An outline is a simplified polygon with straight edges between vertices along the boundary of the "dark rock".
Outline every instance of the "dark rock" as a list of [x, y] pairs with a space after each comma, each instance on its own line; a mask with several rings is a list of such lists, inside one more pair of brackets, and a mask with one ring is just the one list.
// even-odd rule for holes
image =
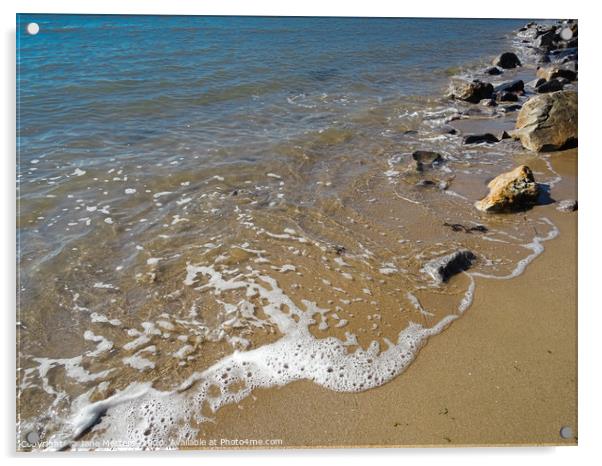
[[412, 157], [414, 162], [413, 164], [415, 169], [420, 172], [425, 170], [429, 168], [433, 168], [440, 164], [444, 162], [444, 160], [439, 153], [436, 152], [419, 150], [413, 152]]
[[533, 88], [536, 88], [542, 84], [546, 82], [547, 81], [543, 78], [537, 78], [527, 83], [527, 85]]
[[452, 224], [445, 222], [443, 225], [451, 228], [455, 232], [462, 232], [470, 234], [474, 232], [485, 233], [489, 230], [483, 225], [478, 225], [470, 227], [460, 224]]
[[567, 200], [564, 200], [559, 202], [557, 208], [555, 208], [559, 211], [564, 212], [570, 212], [577, 211], [578, 209], [578, 204], [577, 200], [571, 199]]
[[476, 259], [476, 256], [470, 250], [460, 250], [455, 252], [432, 260], [426, 263], [423, 268], [422, 271], [429, 275], [438, 283], [446, 282], [454, 275], [463, 271], [468, 270]]
[[502, 102], [516, 102], [520, 99], [518, 97], [515, 93], [509, 92], [504, 92], [500, 95], [499, 100]]
[[505, 92], [522, 92], [524, 89], [524, 84], [523, 80], [515, 80], [502, 83], [494, 87], [494, 92], [500, 93]]
[[517, 55], [511, 52], [505, 52], [500, 55], [493, 60], [493, 65], [498, 66], [505, 69], [510, 69], [515, 68], [522, 65]]
[[407, 135], [417, 135], [418, 133], [418, 131], [416, 130], [407, 130], [402, 134]]
[[563, 90], [564, 84], [558, 79], [553, 79], [551, 80], [546, 82], [537, 87], [536, 90], [537, 93], [545, 93], [554, 92], [558, 91]]
[[452, 126], [450, 125], [443, 125], [436, 129], [441, 133], [444, 134], [450, 134], [454, 135], [458, 133], [458, 130]]
[[417, 188], [418, 187], [431, 187], [436, 185], [437, 184], [435, 181], [429, 180], [421, 180], [416, 183]]
[[499, 75], [503, 73], [504, 72], [497, 67], [490, 67], [485, 70], [485, 73], [489, 75]]
[[517, 111], [521, 109], [523, 105], [519, 104], [512, 104], [514, 105], [509, 105], [503, 106], [499, 109], [504, 113], [509, 113]]
[[471, 81], [458, 81], [452, 82], [450, 90], [450, 97], [456, 99], [462, 100], [473, 103], [477, 103], [483, 99], [490, 98], [493, 92], [493, 87], [491, 83], [483, 82], [479, 80], [475, 80]]
[[533, 43], [535, 47], [543, 49], [547, 49], [551, 48], [554, 42], [555, 36], [556, 38], [556, 33], [554, 29], [550, 29], [536, 37]]
[[463, 144], [468, 144], [489, 143], [494, 143], [498, 142], [498, 138], [490, 133], [484, 133], [486, 134], [472, 135], [466, 136], [463, 141]]

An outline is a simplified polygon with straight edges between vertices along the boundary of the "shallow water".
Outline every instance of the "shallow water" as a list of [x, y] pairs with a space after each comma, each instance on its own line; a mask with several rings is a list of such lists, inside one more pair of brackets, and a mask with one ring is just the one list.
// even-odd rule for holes
[[[505, 141], [494, 146], [461, 146], [461, 137], [440, 130], [445, 119], [469, 107], [442, 97], [450, 76], [469, 72], [489, 62], [492, 56], [513, 45], [510, 33], [525, 20], [405, 20], [375, 19], [25, 16], [19, 16], [20, 27], [33, 19], [41, 25], [40, 35], [18, 37], [19, 105], [18, 211], [19, 311], [19, 436], [36, 429], [56, 447], [86, 448], [72, 440], [131, 439], [123, 448], [165, 448], [202, 434], [202, 424], [215, 408], [246, 396], [254, 387], [280, 385], [305, 377], [340, 392], [362, 390], [381, 384], [403, 371], [428, 337], [439, 332], [469, 306], [473, 291], [473, 274], [462, 274], [441, 286], [421, 270], [427, 260], [466, 247], [479, 256], [471, 273], [511, 278], [541, 251], [543, 242], [556, 236], [556, 227], [534, 209], [523, 214], [490, 216], [476, 211], [471, 204], [485, 194], [487, 180], [520, 162], [531, 165], [539, 182], [552, 184], [558, 180], [545, 157], [525, 153], [516, 142]], [[422, 175], [409, 168], [412, 150], [438, 150], [446, 162]], [[512, 122], [496, 113], [495, 118], [484, 115], [483, 124], [504, 127]], [[484, 232], [457, 232], [444, 223], [486, 227]]]

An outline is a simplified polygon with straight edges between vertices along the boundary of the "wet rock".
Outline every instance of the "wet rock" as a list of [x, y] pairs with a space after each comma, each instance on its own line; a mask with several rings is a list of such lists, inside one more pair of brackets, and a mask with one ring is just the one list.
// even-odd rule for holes
[[407, 130], [402, 134], [407, 135], [417, 135], [418, 133], [418, 131], [416, 130]]
[[476, 256], [470, 250], [460, 250], [453, 253], [431, 260], [424, 265], [422, 271], [429, 275], [438, 283], [446, 282], [454, 275], [463, 271], [468, 270], [476, 259]]
[[547, 81], [560, 77], [568, 79], [570, 81], [575, 81], [577, 78], [577, 73], [567, 67], [562, 67], [554, 65], [543, 67], [538, 68], [536, 72], [536, 77], [544, 79]]
[[546, 82], [546, 80], [542, 78], [537, 78], [527, 83], [527, 87], [528, 86], [532, 88], [536, 88]]
[[559, 91], [535, 96], [528, 100], [523, 106], [519, 113], [516, 121], [515, 130], [509, 134], [514, 138], [520, 140], [524, 148], [534, 151], [552, 151], [576, 146], [578, 138], [577, 129], [577, 93], [573, 91]]
[[500, 96], [499, 98], [500, 102], [517, 102], [519, 99], [518, 95], [512, 92], [503, 92]]
[[458, 130], [452, 126], [450, 125], [443, 125], [437, 128], [437, 129], [440, 133], [445, 134], [449, 134], [454, 135], [458, 133]]
[[507, 92], [511, 92], [518, 93], [524, 91], [524, 84], [523, 80], [515, 80], [502, 83], [494, 87], [494, 92], [499, 93]]
[[425, 170], [430, 168], [434, 168], [444, 162], [444, 160], [438, 152], [418, 150], [413, 152], [412, 156], [413, 160], [413, 166], [417, 171], [421, 172]]
[[488, 68], [485, 70], [485, 74], [492, 75], [499, 75], [503, 73], [503, 71], [497, 67], [495, 66], [493, 67]]
[[543, 49], [548, 49], [552, 47], [556, 36], [556, 31], [552, 28], [553, 29], [548, 30], [537, 36], [533, 43], [535, 47]]
[[485, 233], [489, 230], [483, 225], [479, 225], [468, 227], [464, 225], [455, 223], [456, 224], [451, 224], [446, 222], [442, 225], [449, 227], [455, 232], [462, 232], [470, 234], [474, 232]]
[[564, 83], [559, 78], [555, 78], [550, 80], [543, 83], [536, 87], [536, 92], [541, 94], [542, 93], [556, 92], [564, 89]]
[[463, 144], [468, 144], [489, 143], [494, 143], [499, 142], [498, 138], [494, 135], [490, 133], [483, 133], [485, 134], [470, 135], [466, 136], [463, 140]]
[[564, 212], [570, 212], [577, 211], [578, 209], [578, 204], [577, 200], [571, 199], [567, 200], [564, 200], [559, 202], [557, 208], [555, 208], [559, 211]]
[[509, 172], [503, 173], [492, 180], [488, 185], [490, 191], [488, 195], [474, 204], [477, 209], [486, 212], [505, 212], [519, 210], [536, 203], [539, 193], [539, 187], [535, 180], [531, 169], [525, 165], [521, 165]]
[[507, 105], [500, 108], [500, 111], [504, 113], [509, 113], [517, 111], [521, 109], [523, 105], [519, 104], [514, 104], [512, 105]]
[[479, 104], [485, 107], [494, 107], [498, 105], [495, 99], [483, 99]]
[[477, 103], [483, 99], [491, 98], [493, 91], [493, 85], [479, 80], [467, 81], [457, 80], [452, 82], [449, 95], [452, 98], [473, 103]]
[[493, 65], [498, 66], [502, 68], [509, 69], [515, 68], [522, 65], [517, 55], [511, 52], [505, 52], [500, 55], [493, 60]]

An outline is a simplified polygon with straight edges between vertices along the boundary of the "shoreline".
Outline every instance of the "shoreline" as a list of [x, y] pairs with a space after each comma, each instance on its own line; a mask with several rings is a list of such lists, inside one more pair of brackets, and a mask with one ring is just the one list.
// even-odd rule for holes
[[[533, 265], [527, 257], [525, 271], [518, 262], [510, 280], [494, 280], [478, 273], [467, 274], [478, 282], [475, 293], [469, 288], [454, 315], [430, 325], [427, 315], [417, 298], [410, 293], [428, 325], [423, 334], [435, 336], [419, 351], [412, 346], [416, 360], [409, 360], [393, 378], [378, 382], [383, 385], [357, 392], [323, 388], [328, 384], [317, 385], [320, 380], [316, 371], [311, 377], [315, 382], [302, 378], [277, 379], [268, 384], [260, 384], [249, 393], [234, 391], [234, 398], [226, 401], [227, 394], [213, 400], [210, 389], [221, 386], [216, 373], [201, 380], [206, 372], [196, 372], [176, 390], [161, 393], [150, 378], [148, 388], [132, 396], [134, 409], [143, 407], [144, 399], [153, 400], [187, 391], [196, 381], [200, 381], [200, 397], [208, 396], [206, 407], [213, 404], [219, 408], [215, 414], [208, 414], [207, 422], [201, 421], [200, 431], [191, 435], [199, 439], [258, 438], [280, 440], [275, 446], [279, 448], [389, 446], [509, 445], [514, 444], [552, 445], [576, 442], [576, 437], [558, 443], [552, 430], [545, 426], [553, 425], [557, 435], [559, 427], [570, 426], [576, 433], [576, 401], [574, 367], [571, 362], [576, 360], [568, 344], [576, 342], [575, 329], [569, 322], [576, 308], [571, 301], [576, 291], [576, 250], [567, 268], [566, 259], [576, 238], [576, 214], [556, 212], [556, 202], [536, 206], [538, 218], [542, 215], [553, 219], [550, 224], [560, 226], [560, 240], [547, 242], [533, 225], [534, 243], [518, 245], [532, 251]], [[436, 123], [437, 127], [464, 142], [456, 148], [460, 150], [473, 148], [465, 137], [494, 138], [496, 143], [503, 144], [507, 159], [502, 163], [493, 163], [497, 171], [526, 159], [538, 177], [542, 173], [558, 173], [561, 181], [549, 181], [548, 189], [558, 201], [576, 197], [576, 149], [544, 156], [517, 150], [521, 145], [508, 139], [509, 123], [513, 125], [519, 112], [507, 109], [519, 100], [524, 105], [524, 91], [510, 91], [517, 99], [509, 101], [499, 97], [504, 91], [496, 91], [500, 102], [487, 103], [485, 98], [469, 107], [466, 102], [454, 101], [458, 113]], [[74, 443], [66, 443], [65, 448], [79, 449], [77, 444], [84, 434], [83, 447], [87, 437], [93, 439], [96, 426], [107, 413], [109, 419], [132, 411], [126, 405], [128, 396], [125, 390], [116, 395], [87, 405], [82, 413], [90, 418], [81, 423]], [[472, 179], [469, 171], [458, 171], [457, 185], [462, 194], [447, 189], [453, 178], [438, 185], [438, 189], [468, 201], [469, 207], [483, 188]], [[522, 68], [512, 69], [492, 81], [525, 79], [531, 72], [535, 73], [533, 62]], [[465, 228], [453, 241], [470, 242], [462, 234], [471, 233], [464, 225], [446, 223], [455, 220], [445, 213], [431, 221], [446, 220], [445, 227]], [[205, 274], [204, 268], [187, 265], [188, 275], [184, 285], [194, 286], [197, 272]], [[184, 442], [180, 449], [214, 447], [205, 443]], [[545, 391], [546, 403], [532, 396], [535, 388]], [[546, 277], [546, 270], [555, 269], [556, 263], [564, 267], [552, 277]], [[208, 373], [213, 369], [228, 362], [226, 356], [208, 369]], [[296, 264], [283, 266], [280, 272], [296, 271]], [[525, 428], [533, 427], [529, 416], [537, 418], [537, 428], [526, 432]], [[423, 179], [417, 187], [433, 186], [435, 182]], [[418, 164], [417, 172], [422, 172], [422, 166], [415, 154], [410, 154]], [[495, 146], [481, 146], [475, 153], [482, 153]], [[544, 240], [545, 255], [539, 248], [538, 238]], [[488, 232], [487, 227], [478, 224], [475, 231]], [[485, 251], [477, 249], [484, 261], [489, 260]], [[402, 197], [393, 189], [397, 196], [416, 205], [421, 203]], [[472, 302], [464, 314], [464, 302], [468, 299]], [[324, 362], [312, 369], [325, 371]], [[400, 318], [393, 313], [384, 318], [394, 318], [396, 323]], [[186, 406], [178, 406], [178, 415], [184, 413]], [[226, 442], [225, 448], [236, 448], [236, 444]], [[417, 151], [428, 157], [436, 152]], [[407, 213], [403, 204], [398, 218]], [[342, 247], [336, 254], [343, 255], [346, 249]], [[188, 428], [194, 431], [196, 425], [191, 422]], [[546, 313], [555, 315], [551, 323]], [[555, 354], [562, 354], [559, 365]], [[528, 314], [525, 318], [523, 307], [528, 308]], [[355, 332], [356, 326], [344, 327]], [[532, 215], [525, 210], [525, 220]], [[349, 323], [343, 318], [341, 328]], [[418, 226], [421, 217], [415, 213]], [[230, 361], [238, 362], [236, 354]], [[190, 401], [191, 393], [183, 395]], [[268, 176], [282, 178], [269, 172]], [[315, 295], [326, 297], [327, 292]], [[280, 383], [286, 384], [278, 388], [273, 388]], [[269, 293], [265, 287], [260, 289], [265, 293]], [[474, 360], [477, 353], [482, 358]], [[330, 380], [326, 375], [322, 382]], [[297, 419], [305, 420], [298, 425]], [[215, 379], [211, 386], [212, 375]]]
[[[556, 211], [557, 202], [536, 207], [558, 227], [560, 235], [544, 245], [545, 250], [516, 277], [504, 280], [476, 277], [476, 287], [472, 303], [464, 315], [427, 342], [404, 372], [382, 386], [358, 393], [333, 392], [308, 380], [298, 381], [282, 387], [256, 390], [239, 404], [223, 406], [204, 430], [204, 439], [282, 439], [284, 443], [278, 448], [351, 448], [374, 447], [514, 446], [577, 445], [577, 272], [577, 216]], [[577, 198], [577, 149], [549, 153], [550, 164], [562, 179], [553, 189], [552, 196], [557, 201]], [[454, 119], [447, 123], [463, 135], [478, 132], [497, 134], [516, 122], [517, 111], [502, 119], [473, 117]], [[534, 64], [512, 70], [510, 79], [535, 78]], [[564, 426], [572, 429], [569, 438], [561, 438], [560, 431]], [[296, 424], [294, 419], [303, 419], [303, 423]]]
[[[238, 405], [223, 406], [215, 415], [215, 422], [207, 424], [203, 438], [231, 438], [284, 439], [283, 447], [297, 448], [310, 447], [330, 448], [519, 445], [577, 445], [577, 385], [576, 381], [577, 335], [576, 279], [577, 255], [577, 216], [557, 212], [554, 205], [542, 207], [560, 230], [559, 236], [545, 245], [546, 250], [530, 264], [521, 276], [508, 280], [478, 279], [473, 303], [463, 316], [427, 343], [404, 373], [380, 387], [357, 393], [336, 393], [305, 380], [278, 388], [257, 390]], [[576, 195], [577, 154], [558, 154], [554, 166], [564, 178], [555, 189], [567, 197]], [[571, 426], [576, 437], [563, 440], [558, 433], [564, 425]]]

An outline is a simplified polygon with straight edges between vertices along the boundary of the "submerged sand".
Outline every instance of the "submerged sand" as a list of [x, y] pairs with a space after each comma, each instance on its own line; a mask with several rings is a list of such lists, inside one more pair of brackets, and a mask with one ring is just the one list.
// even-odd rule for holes
[[[577, 213], [556, 212], [556, 204], [536, 207], [560, 229], [559, 237], [545, 244], [546, 250], [517, 278], [510, 280], [478, 279], [474, 302], [465, 315], [444, 332], [428, 342], [415, 361], [403, 374], [381, 387], [358, 393], [337, 393], [318, 386], [309, 381], [301, 381], [277, 389], [259, 390], [238, 404], [225, 406], [215, 415], [215, 422], [204, 425], [204, 442], [231, 447], [236, 440], [282, 440], [278, 447], [440, 446], [495, 445], [575, 445], [577, 440]], [[575, 150], [551, 155], [550, 162], [563, 179], [554, 188], [552, 197], [557, 200], [577, 197], [577, 154]], [[566, 439], [560, 437], [560, 429], [565, 426], [572, 428], [573, 437]]]

